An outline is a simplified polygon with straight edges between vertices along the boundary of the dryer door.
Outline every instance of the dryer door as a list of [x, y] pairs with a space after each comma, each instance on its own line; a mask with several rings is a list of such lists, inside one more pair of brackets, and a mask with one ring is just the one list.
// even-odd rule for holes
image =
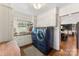
[[44, 29], [40, 29], [38, 30], [37, 39], [40, 41], [44, 41], [45, 37], [45, 33]]

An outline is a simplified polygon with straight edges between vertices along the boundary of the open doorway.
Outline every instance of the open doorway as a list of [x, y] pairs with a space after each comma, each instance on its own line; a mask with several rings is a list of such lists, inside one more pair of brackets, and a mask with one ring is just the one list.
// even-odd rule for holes
[[61, 24], [61, 42], [60, 46], [61, 50], [63, 53], [63, 54], [68, 56], [69, 54], [69, 56], [76, 55], [77, 55], [76, 40], [76, 39], [75, 26], [76, 28], [75, 24]]
[[[66, 44], [61, 44], [61, 45], [66, 45], [67, 46], [67, 45], [70, 46], [70, 49], [67, 50], [72, 50], [72, 52], [71, 52], [73, 55], [79, 55], [79, 48], [78, 47], [79, 46], [79, 38], [78, 37], [79, 37], [78, 33], [79, 33], [79, 12], [73, 13], [68, 15], [65, 15], [65, 16], [61, 17], [61, 24], [68, 25], [68, 26], [65, 27], [69, 27], [69, 28], [72, 27], [72, 31], [67, 31], [69, 35], [71, 33], [75, 35], [72, 37], [72, 39], [70, 39], [69, 43]], [[68, 35], [68, 37], [67, 37], [68, 40], [67, 41], [69, 40], [68, 38], [71, 37]], [[67, 24], [73, 24], [71, 26]], [[65, 47], [65, 49], [68, 49], [64, 46]], [[74, 40], [72, 41], [72, 39]], [[72, 42], [70, 42], [71, 40]], [[70, 44], [72, 44], [71, 46]], [[62, 26], [61, 27], [62, 28]], [[74, 47], [72, 48], [72, 47]]]
[[73, 56], [71, 55], [75, 56], [73, 55], [77, 56], [78, 55], [77, 50], [77, 43], [76, 30], [76, 25], [77, 21], [76, 21], [78, 14], [72, 14], [70, 15], [66, 15], [61, 17], [61, 38], [60, 42], [61, 40], [60, 47], [60, 48], [64, 55], [69, 56]]

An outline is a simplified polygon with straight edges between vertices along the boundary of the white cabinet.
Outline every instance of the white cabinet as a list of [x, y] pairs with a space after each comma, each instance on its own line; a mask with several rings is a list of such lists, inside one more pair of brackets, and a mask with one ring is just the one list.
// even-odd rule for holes
[[17, 36], [13, 38], [16, 40], [16, 41], [19, 47], [20, 45], [20, 47], [31, 43], [32, 43], [32, 40], [31, 35], [25, 35], [21, 36]]
[[13, 24], [12, 26], [13, 22], [12, 19], [13, 21], [12, 14], [12, 9], [8, 7], [1, 5], [0, 6], [0, 42], [2, 42], [12, 40], [12, 30]]
[[43, 27], [52, 26], [56, 26], [56, 8], [55, 8], [53, 9], [52, 9], [44, 13], [37, 16], [37, 27]]

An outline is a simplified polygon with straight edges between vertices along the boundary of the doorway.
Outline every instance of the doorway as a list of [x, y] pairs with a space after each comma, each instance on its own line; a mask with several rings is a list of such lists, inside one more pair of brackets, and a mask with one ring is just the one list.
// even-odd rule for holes
[[76, 28], [75, 24], [61, 24], [61, 42], [60, 46], [61, 52], [63, 52], [64, 55], [69, 56], [74, 56], [75, 55], [76, 57], [77, 53], [76, 43], [76, 39], [75, 26]]

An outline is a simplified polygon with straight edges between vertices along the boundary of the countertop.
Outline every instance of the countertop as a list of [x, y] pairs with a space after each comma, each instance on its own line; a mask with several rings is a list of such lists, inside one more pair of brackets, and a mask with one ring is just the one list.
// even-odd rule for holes
[[25, 33], [27, 32], [22, 32], [20, 33], [15, 33], [14, 36], [22, 36], [27, 35], [31, 35], [31, 32]]

